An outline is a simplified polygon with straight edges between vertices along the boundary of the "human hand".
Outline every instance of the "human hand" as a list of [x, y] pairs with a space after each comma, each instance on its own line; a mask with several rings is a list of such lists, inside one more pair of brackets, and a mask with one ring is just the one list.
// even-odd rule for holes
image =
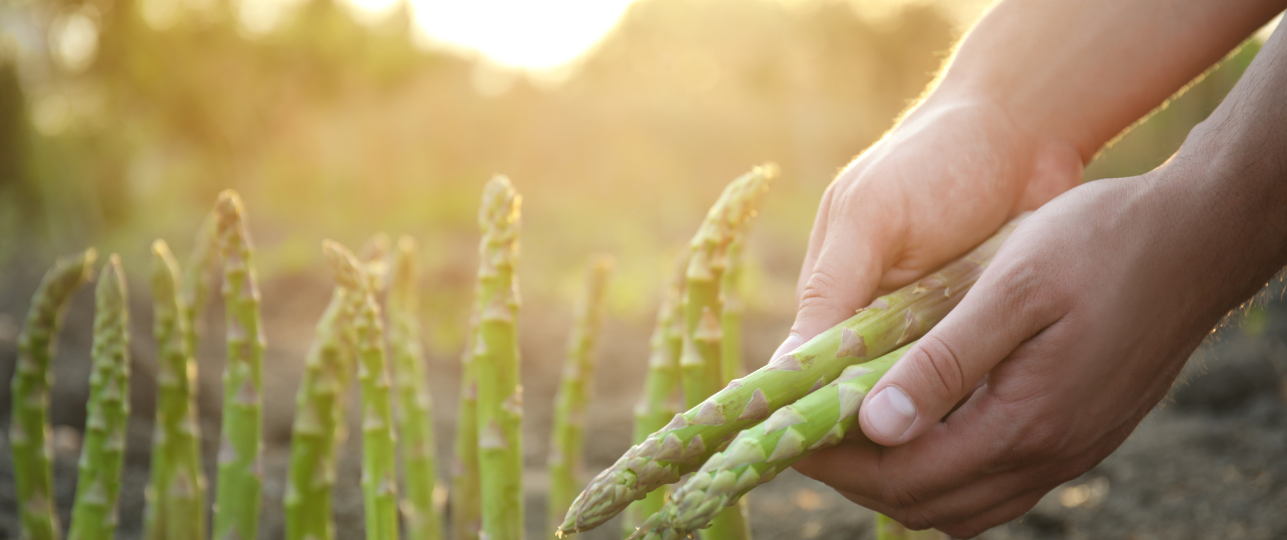
[[941, 93], [923, 103], [885, 137], [850, 164], [825, 191], [798, 282], [799, 312], [789, 335], [773, 357], [781, 355], [849, 317], [876, 297], [912, 282], [973, 248], [1015, 215], [1037, 207], [1081, 182], [1080, 154], [1070, 145], [1034, 136], [1009, 120], [1008, 114], [990, 101]]
[[797, 470], [827, 483], [852, 500], [916, 529], [933, 527], [964, 539], [1022, 515], [1052, 488], [1085, 472], [1115, 450], [1166, 392], [1189, 355], [1226, 311], [1253, 293], [1275, 268], [1243, 228], [1226, 226], [1228, 209], [1212, 203], [1225, 190], [1192, 179], [1202, 164], [1173, 165], [1140, 178], [1097, 181], [1071, 190], [1037, 211], [1021, 223], [962, 302], [897, 364], [865, 398], [859, 420], [868, 439], [857, 436], [799, 462]]

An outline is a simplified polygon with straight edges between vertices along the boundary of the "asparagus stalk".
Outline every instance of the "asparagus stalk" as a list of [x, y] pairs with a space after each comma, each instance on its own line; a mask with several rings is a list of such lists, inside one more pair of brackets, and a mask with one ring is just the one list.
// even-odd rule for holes
[[[680, 364], [686, 406], [695, 407], [714, 394], [732, 378], [725, 379], [725, 373], [731, 374], [737, 370], [725, 362], [722, 355], [725, 340], [722, 327], [723, 301], [721, 287], [729, 262], [729, 249], [734, 240], [754, 216], [761, 197], [776, 171], [771, 168], [757, 168], [749, 173], [731, 182], [711, 209], [691, 243], [684, 298], [684, 319], [685, 329]], [[704, 536], [708, 540], [735, 540], [749, 538], [749, 528], [742, 508], [732, 508], [720, 515], [717, 521]]]
[[857, 424], [859, 407], [863, 398], [890, 367], [912, 346], [910, 342], [891, 353], [872, 361], [847, 367], [834, 381], [776, 412], [765, 421], [740, 433], [725, 450], [712, 456], [703, 466], [675, 491], [669, 504], [650, 518], [632, 538], [657, 540], [682, 538], [699, 529], [710, 526], [721, 510], [735, 505], [742, 496], [756, 486], [767, 482], [812, 451], [835, 445]]
[[478, 447], [477, 404], [477, 380], [475, 372], [473, 349], [477, 333], [479, 309], [475, 306], [466, 340], [466, 346], [461, 355], [461, 387], [457, 417], [450, 493], [451, 506], [452, 540], [478, 540], [481, 528], [482, 505]]
[[518, 254], [521, 197], [506, 177], [497, 175], [486, 186], [479, 221], [483, 231], [480, 247], [479, 292], [478, 306], [480, 311], [474, 357], [478, 396], [477, 423], [482, 505], [482, 527], [480, 535], [492, 540], [517, 540], [522, 538], [523, 522], [521, 425], [522, 406], [516, 321], [519, 304], [518, 288], [514, 275], [514, 267]]
[[91, 248], [78, 255], [60, 259], [45, 273], [31, 303], [24, 328], [18, 339], [18, 356], [11, 388], [12, 412], [9, 435], [21, 520], [21, 538], [31, 540], [54, 540], [60, 537], [57, 512], [53, 501], [51, 455], [48, 420], [49, 390], [52, 380], [50, 366], [54, 351], [54, 338], [57, 334], [67, 302], [74, 291], [92, 275], [96, 252]]
[[[650, 354], [643, 393], [634, 410], [634, 443], [641, 443], [652, 433], [662, 428], [679, 411], [677, 405], [680, 395], [679, 358], [682, 352], [683, 330], [683, 310], [682, 298], [687, 258], [685, 254], [677, 271], [665, 288], [658, 310], [656, 323], [650, 340]], [[660, 488], [652, 491], [643, 499], [632, 503], [626, 511], [623, 527], [626, 536], [633, 534], [646, 518], [663, 508], [666, 497], [666, 489]]]
[[388, 303], [392, 363], [398, 395], [398, 431], [406, 494], [401, 513], [408, 529], [407, 540], [439, 540], [442, 535], [440, 518], [434, 506], [433, 496], [437, 480], [436, 450], [434, 434], [431, 397], [426, 382], [423, 352], [420, 339], [417, 245], [411, 237], [404, 236], [399, 239], [389, 279]]
[[96, 291], [96, 305], [92, 353], [93, 361], [85, 433], [79, 467], [77, 488], [69, 536], [69, 540], [112, 540], [117, 526], [117, 506], [126, 441], [125, 434], [129, 413], [128, 307], [125, 278], [118, 256], [113, 254], [102, 271]]
[[219, 245], [223, 263], [223, 297], [225, 305], [227, 355], [224, 376], [223, 414], [213, 535], [218, 540], [245, 540], [256, 538], [262, 481], [262, 362], [264, 343], [260, 314], [260, 296], [253, 260], [253, 249], [245, 221], [242, 201], [235, 192], [229, 190], [221, 193], [216, 206]]
[[154, 304], [154, 335], [158, 344], [157, 403], [150, 484], [147, 489], [146, 536], [149, 540], [180, 539], [203, 540], [206, 532], [205, 486], [206, 480], [201, 466], [200, 435], [195, 398], [196, 366], [189, 347], [186, 309], [180, 296], [180, 277], [178, 265], [165, 242], [157, 239], [152, 245], [153, 261], [151, 281]]
[[613, 263], [612, 258], [600, 255], [591, 259], [584, 294], [576, 309], [556, 405], [548, 464], [550, 477], [550, 488], [547, 504], [549, 525], [559, 523], [567, 508], [582, 486], [582, 462], [584, 438], [584, 413], [589, 399], [595, 366], [595, 346], [598, 338], [603, 310], [603, 302], [608, 279]]
[[352, 337], [344, 330], [353, 324], [355, 302], [343, 288], [337, 287], [315, 330], [315, 336], [307, 355], [304, 375], [297, 397], [296, 413], [292, 431], [290, 468], [284, 503], [286, 518], [286, 539], [291, 540], [333, 540], [335, 536], [331, 507], [332, 491], [336, 477], [336, 451], [340, 444], [340, 434], [344, 420], [342, 403], [354, 365], [354, 344], [346, 339]]
[[728, 267], [723, 276], [721, 287], [723, 308], [721, 315], [721, 373], [724, 380], [729, 381], [743, 375], [742, 334], [741, 329], [744, 310], [744, 304], [738, 289], [741, 283], [742, 271], [742, 238], [734, 238], [728, 247]]
[[880, 298], [845, 321], [745, 377], [734, 381], [709, 399], [673, 419], [671, 423], [631, 449], [611, 467], [595, 478], [573, 505], [561, 529], [565, 532], [580, 532], [599, 525], [653, 489], [678, 480], [682, 475], [692, 472], [738, 432], [767, 418], [769, 414], [835, 379], [845, 367], [879, 357], [919, 337], [945, 315], [971, 287], [1022, 217], [1013, 220], [975, 250], [919, 281]]
[[199, 316], [205, 311], [219, 254], [218, 220], [217, 211], [211, 211], [204, 219], [195, 238], [186, 266], [182, 267], [182, 279], [179, 298], [184, 320], [185, 344], [189, 353], [195, 357], [197, 350], [197, 342], [200, 331]]
[[369, 540], [395, 540], [399, 538], [397, 508], [396, 445], [392, 408], [391, 385], [384, 346], [385, 336], [380, 310], [371, 281], [363, 265], [346, 248], [332, 241], [325, 241], [324, 250], [338, 284], [346, 290], [355, 313], [352, 326], [357, 352], [362, 401], [363, 457], [362, 480], [366, 535]]

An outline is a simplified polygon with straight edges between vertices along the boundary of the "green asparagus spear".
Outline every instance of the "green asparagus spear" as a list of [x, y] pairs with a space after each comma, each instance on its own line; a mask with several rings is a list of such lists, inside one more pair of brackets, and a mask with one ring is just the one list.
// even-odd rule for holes
[[709, 399], [673, 419], [671, 423], [631, 449], [611, 467], [595, 478], [573, 505], [562, 528], [564, 532], [584, 531], [599, 525], [657, 486], [675, 482], [684, 474], [691, 473], [738, 432], [767, 418], [769, 414], [835, 379], [846, 366], [862, 363], [883, 355], [921, 336], [944, 316], [970, 288], [1022, 216], [1008, 224], [972, 252], [919, 281], [880, 298], [845, 321], [745, 377], [734, 381]]
[[129, 413], [128, 300], [124, 275], [118, 256], [113, 254], [102, 271], [96, 291], [96, 303], [92, 355], [93, 361], [85, 433], [79, 465], [77, 488], [69, 536], [69, 540], [112, 540], [117, 526], [117, 503], [120, 487], [126, 440], [125, 436]]
[[154, 335], [158, 345], [157, 385], [158, 391], [150, 484], [147, 489], [146, 536], [149, 540], [203, 540], [206, 534], [205, 477], [201, 465], [200, 435], [195, 398], [197, 366], [188, 347], [187, 313], [179, 292], [179, 272], [178, 265], [165, 242], [157, 239], [153, 244], [153, 264], [151, 281], [154, 304]]
[[257, 537], [262, 478], [262, 363], [264, 344], [260, 313], [260, 296], [253, 260], [253, 249], [245, 221], [242, 201], [234, 191], [221, 192], [216, 208], [220, 252], [223, 260], [223, 298], [225, 303], [227, 356], [224, 375], [223, 415], [213, 535], [216, 540], [249, 540]]
[[889, 354], [864, 364], [849, 366], [834, 381], [776, 412], [765, 421], [740, 433], [724, 451], [716, 454], [674, 492], [672, 499], [661, 511], [649, 518], [632, 539], [682, 538], [699, 529], [708, 527], [722, 509], [732, 506], [747, 492], [756, 486], [767, 482], [812, 451], [835, 445], [857, 424], [859, 407], [863, 398], [891, 366], [911, 347], [910, 343]]
[[516, 323], [519, 299], [514, 270], [518, 249], [521, 198], [506, 177], [498, 176], [487, 183], [479, 219], [483, 234], [480, 245], [479, 292], [478, 304], [481, 308], [474, 354], [478, 393], [477, 426], [482, 502], [482, 529], [480, 535], [492, 540], [520, 540], [523, 534], [522, 462], [521, 437], [522, 402], [519, 380], [519, 358]]
[[577, 306], [556, 404], [548, 463], [550, 479], [550, 488], [547, 504], [549, 525], [559, 523], [568, 506], [582, 487], [582, 463], [584, 432], [584, 414], [589, 399], [595, 366], [595, 347], [598, 337], [603, 310], [603, 303], [608, 279], [613, 263], [609, 256], [596, 256], [590, 262], [584, 295]]
[[473, 351], [477, 333], [479, 309], [475, 307], [467, 334], [465, 350], [461, 353], [461, 387], [457, 417], [450, 491], [451, 506], [452, 540], [478, 540], [481, 527], [482, 504], [478, 448], [477, 405], [477, 382]]
[[296, 412], [292, 431], [290, 468], [284, 503], [286, 518], [286, 540], [335, 540], [331, 501], [336, 475], [336, 451], [340, 444], [339, 432], [344, 421], [342, 403], [354, 366], [354, 344], [345, 339], [351, 335], [344, 330], [353, 324], [355, 302], [350, 301], [350, 293], [336, 286], [329, 303], [316, 327], [314, 339], [307, 354], [304, 375], [297, 396]]
[[743, 375], [742, 323], [745, 306], [740, 292], [743, 270], [742, 254], [744, 241], [743, 234], [735, 234], [729, 244], [727, 254], [727, 268], [722, 277], [721, 290], [723, 307], [720, 320], [722, 332], [721, 351], [721, 374], [724, 381], [730, 381]]
[[[662, 428], [679, 411], [678, 404], [682, 397], [680, 393], [679, 359], [682, 351], [683, 333], [683, 306], [682, 301], [687, 258], [686, 254], [681, 259], [677, 271], [667, 284], [658, 307], [656, 322], [650, 341], [650, 354], [643, 393], [634, 410], [635, 425], [633, 437], [636, 444], [643, 442], [652, 433]], [[623, 531], [626, 536], [632, 535], [645, 519], [661, 509], [665, 502], [667, 493], [663, 487], [649, 493], [644, 499], [632, 503], [627, 510], [623, 522]]]
[[411, 237], [405, 236], [399, 239], [389, 279], [388, 303], [391, 355], [398, 396], [399, 444], [404, 471], [405, 495], [401, 510], [408, 529], [407, 540], [438, 540], [442, 537], [441, 520], [434, 506], [433, 496], [437, 480], [436, 450], [433, 423], [431, 395], [428, 390], [420, 334], [417, 245]]
[[[725, 346], [722, 326], [723, 308], [721, 287], [729, 262], [729, 247], [754, 215], [761, 198], [776, 171], [770, 167], [756, 169], [730, 183], [710, 211], [690, 245], [689, 265], [687, 269], [684, 302], [685, 330], [680, 364], [686, 405], [693, 408], [715, 393], [732, 378], [725, 379], [725, 374], [737, 371], [724, 361], [721, 353]], [[729, 509], [721, 514], [715, 524], [704, 535], [705, 540], [741, 540], [749, 538], [749, 526], [741, 507]]]
[[74, 291], [92, 275], [96, 252], [91, 248], [76, 256], [60, 259], [46, 273], [33, 297], [24, 328], [18, 339], [18, 355], [11, 390], [12, 400], [9, 438], [13, 460], [17, 497], [20, 504], [21, 538], [31, 540], [55, 540], [60, 537], [57, 512], [53, 501], [51, 455], [48, 420], [49, 388], [52, 381], [50, 366], [54, 351], [54, 340], [61, 322], [66, 303]]
[[391, 386], [385, 350], [385, 337], [380, 311], [370, 279], [364, 267], [352, 253], [338, 243], [325, 241], [324, 250], [338, 284], [346, 289], [355, 312], [352, 328], [358, 353], [358, 374], [361, 387], [363, 444], [362, 488], [363, 488], [366, 535], [369, 540], [395, 540], [399, 539], [397, 510], [396, 444], [392, 409]]
[[189, 255], [186, 266], [182, 267], [182, 279], [179, 298], [184, 320], [185, 344], [189, 352], [195, 359], [197, 352], [197, 340], [201, 330], [200, 317], [207, 305], [212, 282], [216, 272], [219, 256], [218, 217], [217, 210], [210, 212], [203, 221], [195, 238], [193, 248]]

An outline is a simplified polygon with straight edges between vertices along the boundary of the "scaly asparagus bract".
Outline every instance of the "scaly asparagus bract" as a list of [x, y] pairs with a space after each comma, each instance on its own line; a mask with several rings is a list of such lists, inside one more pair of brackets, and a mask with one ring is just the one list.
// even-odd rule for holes
[[357, 349], [358, 376], [361, 387], [363, 446], [362, 484], [364, 499], [365, 533], [368, 540], [395, 540], [399, 539], [397, 509], [396, 445], [392, 408], [391, 385], [385, 351], [385, 338], [380, 309], [377, 303], [372, 283], [363, 265], [347, 249], [335, 242], [328, 241], [323, 244], [326, 256], [339, 285], [347, 290], [355, 313], [352, 328]]
[[[729, 250], [735, 239], [755, 215], [760, 199], [776, 171], [771, 168], [758, 168], [730, 183], [710, 210], [691, 243], [684, 298], [684, 312], [685, 330], [680, 365], [686, 406], [696, 406], [719, 390], [728, 381], [724, 374], [736, 371], [721, 358], [724, 346], [723, 323], [723, 295], [721, 289], [729, 261]], [[708, 540], [737, 540], [749, 538], [749, 526], [741, 508], [732, 508], [725, 512], [704, 536]]]
[[289, 474], [284, 502], [287, 540], [334, 540], [335, 536], [332, 512], [332, 491], [336, 477], [336, 450], [340, 444], [340, 433], [344, 419], [342, 403], [354, 366], [354, 344], [346, 339], [352, 335], [345, 330], [352, 325], [355, 303], [350, 300], [351, 293], [337, 286], [325, 311], [317, 324], [313, 341], [307, 354], [304, 375], [297, 396], [296, 413], [292, 430]]
[[767, 418], [771, 413], [835, 379], [845, 367], [875, 359], [923, 335], [960, 301], [1022, 217], [1015, 219], [974, 250], [925, 278], [880, 298], [845, 321], [745, 377], [734, 381], [707, 401], [672, 419], [671, 423], [631, 449], [611, 467], [595, 478], [574, 504], [562, 529], [568, 533], [594, 528], [658, 486], [675, 482], [683, 475], [694, 471], [736, 433]]
[[582, 486], [582, 461], [584, 438], [584, 413], [590, 396], [595, 366], [595, 347], [600, 329], [605, 293], [613, 262], [609, 256], [599, 256], [592, 259], [588, 270], [584, 294], [576, 308], [556, 404], [548, 463], [550, 479], [550, 487], [547, 505], [549, 526], [559, 523], [566, 509]]
[[[634, 410], [634, 443], [641, 443], [651, 434], [665, 426], [679, 410], [680, 390], [679, 359], [682, 351], [683, 335], [683, 307], [682, 298], [687, 259], [686, 253], [677, 271], [667, 284], [658, 308], [656, 322], [650, 341], [650, 354], [643, 393]], [[666, 500], [666, 489], [660, 488], [652, 491], [643, 499], [632, 503], [627, 510], [623, 524], [623, 530], [626, 536], [632, 535], [645, 519], [661, 509]]]
[[151, 282], [154, 305], [154, 335], [158, 345], [157, 382], [158, 391], [150, 484], [145, 492], [147, 500], [145, 537], [150, 540], [204, 540], [206, 533], [205, 478], [201, 463], [200, 435], [195, 398], [197, 367], [189, 348], [186, 310], [179, 293], [180, 277], [178, 265], [165, 242], [157, 239], [152, 245], [153, 261]]
[[85, 432], [80, 459], [76, 494], [69, 536], [69, 540], [113, 540], [117, 526], [117, 507], [126, 440], [126, 430], [129, 413], [128, 300], [124, 275], [118, 256], [113, 254], [102, 271], [97, 287], [92, 356], [93, 362]]
[[78, 255], [60, 259], [44, 275], [33, 297], [24, 327], [18, 338], [18, 356], [11, 386], [12, 403], [9, 439], [13, 460], [17, 497], [21, 522], [21, 538], [31, 540], [57, 540], [60, 536], [56, 508], [54, 504], [52, 486], [51, 447], [48, 422], [49, 390], [52, 379], [50, 366], [54, 351], [54, 341], [68, 300], [74, 291], [92, 275], [96, 252], [91, 248]]
[[264, 344], [260, 313], [260, 296], [253, 259], [253, 249], [245, 221], [243, 204], [235, 191], [222, 192], [216, 205], [218, 238], [223, 267], [222, 291], [225, 307], [227, 356], [224, 371], [223, 413], [213, 534], [215, 540], [247, 540], [256, 538], [262, 482], [262, 363]]
[[201, 223], [186, 264], [182, 269], [182, 278], [179, 297], [183, 312], [186, 347], [191, 355], [195, 358], [197, 353], [197, 342], [201, 329], [200, 315], [205, 311], [214, 274], [216, 273], [219, 256], [218, 217], [216, 210], [210, 212]]
[[704, 465], [676, 490], [667, 506], [650, 518], [633, 538], [664, 539], [685, 537], [692, 532], [709, 526], [722, 509], [735, 505], [742, 496], [756, 486], [767, 482], [811, 452], [837, 444], [857, 424], [859, 407], [864, 397], [889, 368], [911, 348], [911, 342], [882, 357], [864, 364], [848, 366], [834, 381], [776, 412], [763, 422], [741, 432], [725, 450], [712, 456]]
[[420, 334], [417, 246], [412, 238], [405, 236], [398, 240], [394, 261], [390, 269], [387, 304], [389, 313], [389, 340], [398, 396], [399, 443], [404, 474], [405, 498], [402, 505], [402, 514], [408, 530], [408, 540], [438, 540], [442, 537], [441, 520], [434, 506], [433, 495], [437, 480], [436, 450], [433, 423], [431, 395], [428, 390]]
[[478, 391], [477, 425], [482, 504], [482, 529], [480, 535], [490, 540], [519, 540], [523, 537], [522, 456], [521, 424], [522, 416], [522, 399], [519, 381], [519, 357], [516, 322], [519, 300], [514, 268], [518, 254], [521, 198], [507, 178], [499, 175], [487, 183], [479, 216], [482, 238], [480, 243], [479, 294], [478, 304], [481, 309], [473, 359]]

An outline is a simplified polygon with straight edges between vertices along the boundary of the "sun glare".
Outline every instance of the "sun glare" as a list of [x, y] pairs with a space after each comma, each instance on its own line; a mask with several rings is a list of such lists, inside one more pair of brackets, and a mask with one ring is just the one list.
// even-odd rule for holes
[[[556, 69], [567, 64], [582, 55], [609, 32], [634, 0], [404, 0], [409, 2], [415, 24], [423, 39], [431, 45], [477, 53], [498, 65], [535, 71]], [[346, 0], [356, 11], [377, 15], [390, 12], [401, 0]]]

